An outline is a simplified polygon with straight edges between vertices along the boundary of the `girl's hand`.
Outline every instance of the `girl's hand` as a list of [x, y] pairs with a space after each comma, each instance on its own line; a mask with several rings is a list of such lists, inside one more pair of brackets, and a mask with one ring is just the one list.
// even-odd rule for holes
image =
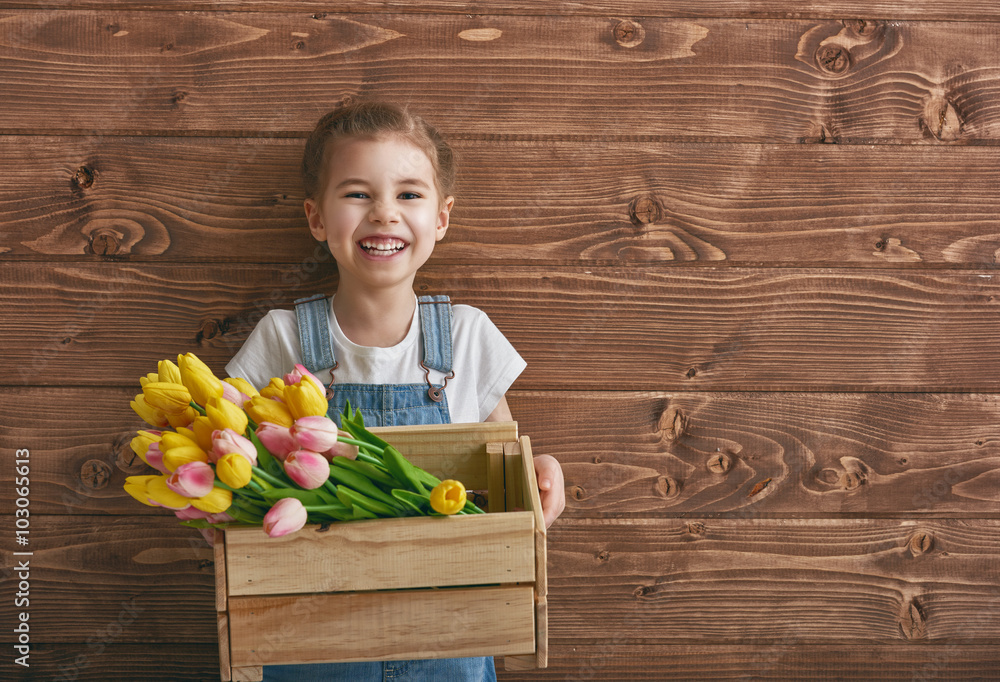
[[544, 521], [547, 529], [555, 520], [565, 508], [565, 487], [563, 473], [559, 462], [553, 457], [549, 455], [538, 455], [533, 458], [536, 476], [538, 483]]

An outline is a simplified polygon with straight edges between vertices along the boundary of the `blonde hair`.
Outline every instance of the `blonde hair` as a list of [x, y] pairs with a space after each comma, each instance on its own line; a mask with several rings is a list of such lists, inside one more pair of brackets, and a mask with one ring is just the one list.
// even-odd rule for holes
[[370, 101], [347, 104], [324, 115], [317, 123], [306, 143], [301, 166], [301, 171], [306, 197], [321, 203], [329, 172], [329, 151], [338, 140], [356, 138], [377, 138], [383, 136], [397, 136], [410, 142], [426, 154], [433, 168], [435, 185], [441, 202], [453, 194], [456, 170], [454, 152], [450, 146], [435, 129], [420, 117], [409, 112], [406, 108], [384, 102]]

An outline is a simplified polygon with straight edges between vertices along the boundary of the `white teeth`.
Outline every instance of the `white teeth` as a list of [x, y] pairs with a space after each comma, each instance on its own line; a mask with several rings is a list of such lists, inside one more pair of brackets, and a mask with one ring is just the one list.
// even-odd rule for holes
[[406, 243], [401, 240], [372, 240], [366, 239], [359, 242], [360, 246], [366, 250], [371, 251], [376, 251], [382, 253], [394, 253], [404, 248]]

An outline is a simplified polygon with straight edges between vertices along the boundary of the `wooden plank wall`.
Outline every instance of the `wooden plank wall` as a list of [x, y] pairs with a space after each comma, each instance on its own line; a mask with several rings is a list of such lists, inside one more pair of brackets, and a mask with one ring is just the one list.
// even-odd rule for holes
[[[318, 116], [345, 98], [383, 97], [410, 104], [443, 129], [461, 155], [461, 173], [452, 227], [417, 286], [485, 309], [529, 362], [509, 397], [512, 410], [539, 453], [554, 454], [565, 468], [569, 506], [550, 534], [550, 669], [500, 679], [996, 679], [1000, 665], [1000, 314], [1000, 217], [1000, 5], [990, 0], [514, 2], [348, 2], [88, 0], [74, 3], [1, 1], [0, 6], [0, 260], [0, 415], [0, 482], [11, 491], [15, 449], [30, 448], [31, 669], [17, 669], [9, 645], [0, 664], [3, 679], [212, 679], [217, 673], [211, 550], [168, 517], [134, 504], [120, 489], [125, 476], [142, 470], [128, 449], [136, 380], [164, 356], [193, 350], [220, 372], [265, 310], [336, 282], [331, 266], [305, 230], [297, 166], [305, 136]], [[0, 611], [4, 643], [11, 644], [16, 576], [7, 550]], [[3, 546], [14, 549], [14, 494], [3, 494]]]

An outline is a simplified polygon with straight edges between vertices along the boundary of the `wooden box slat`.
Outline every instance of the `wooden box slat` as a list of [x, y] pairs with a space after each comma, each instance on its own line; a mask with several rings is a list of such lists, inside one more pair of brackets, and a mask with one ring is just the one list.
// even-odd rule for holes
[[[410, 588], [455, 585], [534, 581], [534, 520], [528, 511], [476, 516], [383, 519], [332, 524], [324, 530], [319, 526], [308, 526], [298, 533], [271, 539], [259, 527], [227, 530], [227, 563], [231, 595], [253, 595]], [[435, 551], [428, 553], [428, 545], [433, 545]]]
[[313, 663], [333, 660], [350, 661], [442, 658], [531, 653], [535, 649], [533, 592], [530, 585], [427, 590], [318, 594], [270, 597], [234, 597], [231, 601], [232, 662], [234, 666], [265, 664]]

